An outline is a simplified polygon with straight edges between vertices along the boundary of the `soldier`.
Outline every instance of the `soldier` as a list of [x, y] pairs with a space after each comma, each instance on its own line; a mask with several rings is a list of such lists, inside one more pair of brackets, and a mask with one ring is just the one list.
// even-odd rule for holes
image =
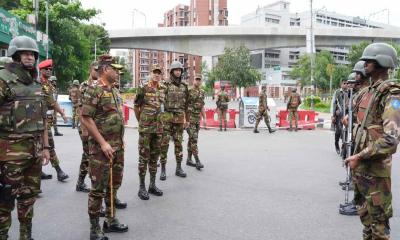
[[[148, 83], [139, 88], [135, 100], [135, 105], [134, 109], [136, 118], [139, 123], [139, 139], [138, 143], [139, 153], [139, 159], [138, 168], [140, 183], [138, 194], [139, 198], [143, 200], [149, 200], [149, 193], [158, 196], [162, 196], [163, 192], [157, 188], [155, 182], [157, 170], [157, 163], [160, 152], [160, 147], [163, 129], [160, 117], [161, 112], [164, 111], [164, 89], [160, 82], [162, 74], [161, 68], [157, 64], [152, 66], [152, 75]], [[148, 167], [150, 175], [150, 184], [147, 192], [145, 185], [145, 178]]]
[[343, 80], [341, 84], [341, 88], [337, 90], [334, 94], [334, 98], [333, 111], [332, 109], [333, 114], [331, 118], [332, 122], [334, 126], [335, 133], [335, 137], [334, 141], [335, 147], [337, 154], [340, 154], [341, 152], [339, 141], [341, 138], [343, 142], [344, 141], [342, 137], [343, 126], [342, 123], [342, 119], [344, 116], [343, 102], [345, 94], [347, 90], [347, 80]]
[[[52, 167], [56, 169], [57, 175], [57, 180], [62, 182], [70, 177], [61, 169], [60, 165], [59, 160], [55, 151], [55, 146], [53, 136], [51, 129], [53, 122], [54, 110], [60, 113], [65, 123], [67, 120], [67, 118], [57, 102], [54, 98], [54, 90], [53, 86], [49, 83], [48, 79], [52, 76], [52, 69], [53, 63], [51, 59], [47, 60], [43, 61], [39, 64], [40, 74], [42, 86], [42, 90], [45, 94], [49, 96], [46, 100], [47, 107], [48, 109], [47, 113], [48, 125], [47, 123], [48, 130], [48, 134], [49, 144], [51, 148], [50, 151], [50, 160]], [[50, 179], [53, 177], [50, 175], [48, 175], [42, 172], [42, 179]]]
[[[369, 81], [365, 73], [364, 67], [365, 63], [364, 61], [357, 62], [352, 71], [353, 71], [354, 77], [353, 100], [353, 119], [355, 119], [358, 111], [358, 105], [362, 96], [364, 92], [368, 90]], [[339, 214], [351, 216], [358, 215], [355, 200], [354, 200], [349, 203], [351, 204], [341, 206], [339, 210]], [[345, 189], [346, 185], [349, 184], [353, 188], [354, 192], [354, 199], [357, 199], [357, 196], [359, 196], [357, 189], [354, 189], [352, 181], [350, 182], [345, 181], [338, 183]], [[354, 134], [352, 137], [352, 141], [354, 144]], [[353, 81], [352, 79], [348, 79], [351, 84]], [[354, 132], [354, 123], [353, 125], [353, 134]], [[353, 78], [351, 75], [350, 78]]]
[[[90, 191], [85, 182], [85, 178], [88, 172], [89, 162], [89, 145], [88, 141], [89, 137], [89, 133], [83, 124], [78, 125], [78, 131], [81, 139], [83, 148], [81, 161], [79, 171], [78, 180], [76, 186], [76, 191], [86, 192]], [[90, 71], [88, 80], [81, 83], [79, 91], [80, 91], [80, 96], [83, 96], [79, 100], [79, 107], [78, 112], [80, 113], [82, 106], [82, 98], [86, 92], [89, 86], [96, 84], [97, 78], [98, 62], [93, 62], [90, 66]]]
[[[205, 119], [204, 104], [205, 106], [205, 92], [201, 89], [202, 79], [202, 74], [196, 74], [194, 84], [193, 82], [193, 87], [189, 90], [188, 105], [189, 126], [187, 130], [189, 136], [188, 143], [188, 156], [187, 160], [186, 165], [194, 167], [198, 170], [200, 170], [205, 167], [200, 161], [198, 154], [198, 136], [200, 128], [200, 118], [203, 117], [204, 125], [206, 124]], [[196, 163], [192, 162], [192, 155], [194, 156]]]
[[79, 80], [74, 80], [72, 85], [69, 89], [68, 91], [69, 93], [69, 99], [71, 100], [73, 109], [72, 112], [73, 116], [72, 117], [72, 129], [76, 129], [74, 128], [79, 125], [79, 120], [78, 116], [79, 116], [78, 112], [80, 99], [81, 98], [79, 89], [80, 85]]
[[12, 58], [8, 57], [0, 57], [0, 70], [5, 68], [5, 65], [12, 62]]
[[171, 136], [175, 144], [176, 169], [175, 175], [183, 178], [186, 177], [186, 173], [182, 169], [181, 164], [183, 157], [183, 149], [182, 145], [184, 128], [188, 126], [187, 106], [188, 96], [188, 88], [186, 84], [182, 82], [183, 65], [177, 61], [171, 62], [170, 71], [170, 81], [165, 82], [165, 111], [162, 115], [163, 129], [163, 136], [161, 144], [161, 158], [160, 156], [161, 169], [160, 180], [166, 180], [166, 166], [169, 143]]
[[32, 240], [32, 229], [33, 207], [40, 190], [40, 177], [42, 165], [46, 165], [50, 159], [46, 121], [46, 107], [43, 103], [44, 99], [42, 92], [40, 83], [36, 82], [37, 72], [35, 67], [39, 52], [36, 41], [26, 36], [18, 36], [11, 40], [8, 50], [8, 55], [12, 57], [13, 62], [5, 65], [5, 69], [0, 70], [0, 240], [8, 240], [8, 231], [11, 225], [11, 213], [15, 206], [15, 200], [17, 200], [17, 213], [20, 224], [20, 240]]
[[259, 133], [259, 131], [257, 129], [259, 124], [262, 119], [263, 117], [265, 122], [270, 134], [271, 133], [275, 132], [275, 130], [272, 130], [270, 126], [270, 119], [268, 113], [269, 109], [267, 101], [266, 87], [264, 84], [262, 87], [262, 90], [259, 96], [259, 101], [258, 114], [257, 112], [255, 127], [253, 132], [255, 133]]
[[392, 156], [396, 151], [399, 142], [400, 124], [400, 86], [395, 79], [388, 80], [389, 76], [389, 70], [396, 68], [397, 64], [397, 53], [395, 49], [389, 45], [384, 43], [374, 43], [367, 46], [364, 50], [361, 60], [365, 61], [365, 71], [367, 76], [371, 77], [371, 85], [365, 92], [361, 98], [358, 108], [356, 120], [356, 137], [353, 155], [345, 161], [353, 171], [353, 180], [358, 193], [356, 201], [361, 221], [364, 226], [363, 233], [363, 239], [390, 239], [390, 229], [389, 220], [393, 215], [392, 204], [391, 181], [391, 176]]
[[298, 118], [299, 118], [297, 110], [301, 103], [301, 98], [299, 94], [298, 95], [297, 90], [295, 87], [292, 91], [291, 95], [289, 97], [287, 104], [287, 109], [289, 112], [289, 124], [290, 126], [289, 131], [293, 131], [292, 124], [293, 120], [293, 116], [295, 119], [295, 131], [299, 130], [298, 129]]
[[[90, 240], [103, 240], [108, 238], [104, 236], [104, 232], [124, 232], [128, 231], [128, 226], [120, 223], [116, 217], [113, 203], [119, 188], [122, 182], [124, 163], [124, 125], [121, 108], [117, 101], [117, 89], [114, 88], [114, 83], [118, 78], [118, 71], [122, 69], [121, 65], [115, 64], [115, 59], [109, 55], [101, 55], [98, 61], [98, 69], [99, 79], [97, 84], [89, 87], [84, 96], [81, 112], [81, 122], [87, 129], [89, 133], [89, 170], [92, 185], [89, 195], [88, 208], [88, 212], [90, 219]], [[99, 219], [102, 199], [105, 199], [106, 207], [106, 219], [101, 230], [99, 223]], [[112, 170], [112, 180], [109, 179]], [[110, 196], [112, 192], [113, 196]]]
[[[53, 87], [54, 91], [54, 98], [57, 102], [58, 98], [57, 80], [56, 76], [51, 76], [49, 79], [50, 82]], [[57, 113], [58, 112], [54, 111], [53, 116], [53, 120], [54, 136], [64, 136], [58, 131], [57, 120]]]
[[224, 123], [224, 131], [226, 131], [227, 124], [226, 115], [228, 109], [229, 97], [227, 93], [225, 91], [225, 86], [221, 86], [221, 90], [217, 97], [216, 105], [219, 112], [219, 118], [220, 122], [219, 127], [219, 131], [222, 131], [222, 123]]

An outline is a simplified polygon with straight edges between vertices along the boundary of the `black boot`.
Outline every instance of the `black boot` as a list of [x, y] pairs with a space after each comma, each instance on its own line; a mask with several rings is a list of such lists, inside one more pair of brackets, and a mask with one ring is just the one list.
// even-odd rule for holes
[[219, 126], [219, 131], [222, 131], [222, 125]]
[[65, 180], [69, 178], [69, 177], [64, 171], [63, 173], [62, 169], [58, 166], [55, 167], [57, 173], [57, 177], [58, 181], [64, 182], [63, 181]]
[[186, 165], [193, 167], [195, 167], [196, 166], [192, 159], [192, 153], [190, 152], [188, 152], [188, 157], [186, 163]]
[[117, 220], [119, 219], [114, 218], [112, 219], [107, 219], [103, 224], [103, 231], [106, 233], [112, 232], [121, 233], [126, 232], [128, 231], [128, 227], [126, 224], [122, 224]]
[[21, 222], [20, 225], [20, 240], [35, 240], [32, 237], [32, 222]]
[[198, 155], [193, 156], [195, 157], [196, 163], [196, 169], [198, 170], [202, 170], [200, 169], [204, 168], [204, 165], [201, 163], [199, 158]]
[[156, 196], [162, 196], [163, 194], [162, 190], [161, 190], [156, 186], [155, 181], [156, 176], [155, 175], [150, 177], [150, 184], [148, 189], [148, 193], [152, 194]]
[[96, 218], [90, 218], [90, 240], [108, 240], [108, 237], [106, 237], [101, 229], [100, 225], [99, 224], [99, 219], [98, 217]]
[[256, 127], [253, 131], [255, 133], [259, 133], [259, 132]]
[[274, 129], [270, 129], [272, 128], [269, 126], [268, 126], [269, 133], [273, 133], [277, 130]]
[[42, 171], [41, 174], [41, 179], [44, 180], [52, 179], [52, 175], [51, 174], [47, 174]]
[[166, 179], [166, 164], [161, 164], [161, 168], [160, 179], [161, 181], [165, 181]]
[[140, 184], [138, 193], [138, 197], [142, 200], [149, 200], [149, 195], [146, 189], [145, 184], [145, 176], [140, 176]]
[[87, 186], [84, 181], [84, 177], [81, 177], [81, 175], [78, 179], [76, 186], [76, 191], [81, 192], [86, 192], [86, 193], [90, 191], [90, 190]]
[[343, 215], [350, 216], [354, 216], [358, 215], [357, 209], [355, 205], [353, 204], [349, 204], [351, 205], [345, 206], [339, 209], [339, 213]]
[[115, 202], [114, 200], [115, 206], [115, 208], [119, 209], [123, 209], [127, 208], [127, 204], [126, 202], [122, 202], [119, 198], [118, 200], [118, 197], [115, 197]]
[[55, 130], [55, 132], [54, 136], [62, 136], [64, 135], [57, 130]]
[[175, 175], [180, 177], [184, 178], [188, 175], [182, 170], [181, 166], [181, 163], [177, 163], [176, 171]]

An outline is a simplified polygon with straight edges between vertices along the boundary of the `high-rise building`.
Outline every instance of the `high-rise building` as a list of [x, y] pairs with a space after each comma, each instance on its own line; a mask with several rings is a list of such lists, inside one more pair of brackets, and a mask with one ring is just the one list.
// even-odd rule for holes
[[[198, 26], [205, 26], [214, 25], [219, 26], [224, 25], [228, 25], [228, 17], [227, 0], [191, 0], [190, 5], [179, 4], [170, 10], [164, 13], [164, 22], [159, 24], [158, 27], [175, 27]], [[137, 81], [133, 84], [136, 86], [145, 81], [151, 70], [151, 64], [158, 63], [163, 69], [165, 79], [169, 78], [169, 65], [176, 60], [181, 62], [184, 67], [184, 79], [191, 85], [196, 74], [201, 72], [202, 57], [179, 53], [144, 50], [131, 50], [131, 56], [135, 58], [133, 70], [135, 68], [134, 79]]]

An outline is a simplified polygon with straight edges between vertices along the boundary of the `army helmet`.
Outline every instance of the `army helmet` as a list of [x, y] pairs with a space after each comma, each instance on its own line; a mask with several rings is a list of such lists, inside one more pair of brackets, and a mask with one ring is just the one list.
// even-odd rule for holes
[[57, 77], [55, 76], [51, 76], [49, 79], [50, 82], [56, 82], [57, 81]]
[[349, 75], [347, 79], [347, 83], [349, 84], [353, 84], [357, 82], [356, 78], [356, 74], [357, 73], [353, 72], [350, 74]]
[[74, 80], [73, 83], [73, 85], [79, 85], [79, 83], [80, 85], [79, 80]]
[[353, 70], [351, 71], [355, 73], [357, 72], [361, 73], [363, 77], [366, 77], [366, 74], [364, 66], [365, 66], [365, 61], [361, 60], [362, 61], [359, 61], [355, 64]]
[[29, 37], [25, 36], [17, 36], [10, 41], [8, 49], [8, 56], [10, 57], [14, 57], [15, 54], [20, 51], [31, 51], [34, 53], [36, 61], [38, 59], [39, 51], [36, 41]]
[[383, 43], [372, 43], [365, 48], [361, 58], [359, 59], [364, 61], [371, 60], [375, 60], [381, 67], [388, 68], [394, 68], [396, 67], [398, 63], [397, 54], [396, 50], [391, 46], [389, 44]]
[[176, 69], [181, 69], [182, 73], [183, 71], [183, 65], [178, 61], [173, 61], [170, 66], [170, 73], [174, 72], [172, 71]]
[[0, 69], [4, 69], [6, 64], [7, 64], [12, 62], [12, 58], [8, 57], [0, 57]]

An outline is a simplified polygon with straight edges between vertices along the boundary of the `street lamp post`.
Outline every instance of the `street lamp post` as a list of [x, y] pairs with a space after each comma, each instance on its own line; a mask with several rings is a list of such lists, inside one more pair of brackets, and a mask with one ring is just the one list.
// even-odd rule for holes
[[134, 28], [134, 20], [135, 12], [139, 13], [140, 14], [144, 17], [145, 22], [145, 26], [147, 26], [147, 17], [145, 13], [135, 8], [132, 13], [133, 14], [132, 17], [132, 28]]
[[97, 57], [97, 41], [101, 39], [107, 38], [107, 36], [103, 36], [105, 37], [96, 38], [94, 42], [94, 61], [96, 61]]
[[310, 37], [311, 53], [311, 57], [310, 61], [311, 67], [311, 82], [312, 88], [311, 105], [311, 109], [314, 110], [314, 97], [316, 89], [315, 90], [314, 71], [315, 60], [314, 55], [314, 43], [313, 22], [314, 17], [313, 14], [313, 0], [310, 0]]

